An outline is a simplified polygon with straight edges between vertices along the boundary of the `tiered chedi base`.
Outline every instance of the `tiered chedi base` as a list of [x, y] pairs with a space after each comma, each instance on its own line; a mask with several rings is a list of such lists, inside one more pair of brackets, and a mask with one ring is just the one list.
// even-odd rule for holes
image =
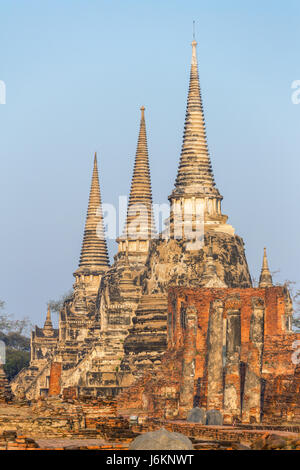
[[224, 282], [228, 287], [252, 287], [251, 279], [245, 254], [243, 240], [239, 237], [222, 233], [208, 232], [205, 236], [204, 245], [201, 250], [194, 252], [186, 250], [186, 243], [181, 240], [157, 240], [152, 242], [145, 272], [143, 276], [142, 285], [144, 294], [140, 302], [133, 321], [133, 326], [130, 330], [124, 344], [125, 357], [121, 366], [122, 370], [135, 377], [142, 375], [145, 371], [154, 368], [160, 363], [162, 354], [165, 352], [167, 344], [167, 294], [169, 286], [202, 287], [207, 282], [206, 271], [205, 271], [210, 248], [211, 247], [217, 274], [220, 280]]
[[144, 295], [141, 300], [137, 310], [136, 315], [133, 319], [133, 328], [129, 330], [129, 335], [126, 340], [124, 346], [125, 357], [122, 363], [122, 370], [126, 373], [134, 369], [138, 376], [139, 371], [143, 372], [146, 369], [151, 369], [160, 363], [161, 354], [166, 350], [166, 333], [167, 311], [167, 295]]

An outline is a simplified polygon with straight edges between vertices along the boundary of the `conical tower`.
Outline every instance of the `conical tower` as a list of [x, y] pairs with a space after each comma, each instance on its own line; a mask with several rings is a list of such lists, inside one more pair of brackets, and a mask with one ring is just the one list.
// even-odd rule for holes
[[191, 194], [196, 195], [213, 196], [221, 199], [220, 193], [216, 187], [209, 153], [206, 134], [205, 121], [198, 73], [197, 54], [196, 50], [197, 42], [193, 40], [192, 45], [192, 58], [188, 96], [182, 148], [178, 172], [173, 193], [173, 195]]
[[152, 204], [152, 196], [150, 172], [147, 142], [145, 118], [145, 107], [141, 106], [141, 112], [140, 127], [133, 174], [132, 180], [126, 220], [122, 236], [117, 240], [119, 243], [119, 253], [126, 254], [131, 262], [135, 258], [142, 261], [144, 257], [148, 252], [149, 247], [149, 243], [155, 232]]
[[51, 317], [51, 313], [50, 306], [49, 304], [48, 307], [46, 319], [43, 330], [45, 336], [52, 336], [54, 333]]
[[[76, 297], [82, 298], [82, 287], [90, 289], [92, 295], [96, 293], [99, 287], [100, 281], [102, 276], [109, 267], [109, 260], [107, 246], [105, 238], [102, 207], [100, 190], [98, 173], [97, 156], [95, 152], [94, 160], [94, 164], [86, 220], [84, 234], [79, 264], [79, 268], [75, 271], [74, 275], [76, 280], [75, 289]], [[80, 303], [77, 298], [76, 305]]]
[[271, 287], [273, 286], [272, 276], [269, 269], [267, 257], [266, 248], [264, 248], [263, 262], [262, 267], [259, 283], [259, 286], [260, 288]]
[[81, 253], [79, 265], [80, 268], [86, 268], [93, 271], [94, 270], [100, 271], [106, 270], [109, 265], [109, 261], [107, 247], [104, 232], [103, 217], [99, 182], [97, 160], [97, 154], [95, 153], [92, 179], [88, 207]]
[[[174, 220], [178, 219], [178, 213], [185, 221], [189, 217], [195, 226], [195, 220], [203, 220], [206, 229], [215, 229], [234, 235], [234, 229], [226, 223], [228, 217], [221, 213], [221, 202], [223, 198], [220, 194], [215, 183], [207, 142], [204, 114], [198, 74], [197, 52], [196, 49], [197, 43], [194, 39], [192, 43], [192, 57], [189, 88], [188, 94], [183, 141], [178, 172], [173, 192], [169, 198], [171, 205], [171, 227]], [[174, 235], [174, 228], [171, 229], [171, 236]], [[183, 228], [182, 238], [185, 238], [185, 232]], [[176, 230], [177, 234], [178, 239], [178, 230]]]

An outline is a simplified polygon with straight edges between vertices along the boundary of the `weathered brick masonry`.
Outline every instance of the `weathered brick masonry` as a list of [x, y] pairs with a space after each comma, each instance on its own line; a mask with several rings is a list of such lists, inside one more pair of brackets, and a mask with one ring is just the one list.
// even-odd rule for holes
[[2, 364], [0, 364], [0, 403], [5, 403], [9, 401], [12, 397], [10, 388], [4, 369]]
[[61, 391], [61, 378], [62, 364], [58, 362], [52, 362], [50, 372], [49, 389], [48, 396], [56, 396], [60, 395]]
[[[224, 422], [229, 424], [235, 422], [255, 423], [272, 421], [274, 414], [281, 422], [299, 420], [299, 368], [296, 367], [294, 342], [300, 339], [300, 335], [290, 331], [290, 297], [286, 287], [215, 289], [189, 289], [176, 287], [170, 289], [168, 308], [168, 350], [163, 358], [162, 365], [154, 377], [148, 374], [120, 397], [119, 408], [135, 403], [136, 408], [140, 407], [156, 416], [175, 417], [186, 418], [188, 411], [196, 405], [208, 409], [217, 409], [223, 413]], [[192, 322], [196, 316], [196, 325]]]

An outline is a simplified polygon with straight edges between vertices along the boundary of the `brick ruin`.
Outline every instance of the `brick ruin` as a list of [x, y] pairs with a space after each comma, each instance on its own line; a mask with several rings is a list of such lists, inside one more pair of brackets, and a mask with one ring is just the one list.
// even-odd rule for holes
[[134, 439], [141, 434], [164, 428], [172, 432], [178, 432], [187, 436], [191, 439], [195, 450], [223, 450], [270, 449], [300, 449], [299, 431], [300, 427], [296, 425], [276, 426], [243, 425], [235, 426], [204, 426], [198, 423], [190, 423], [186, 421], [173, 421], [162, 419], [141, 417], [116, 416], [116, 400], [101, 399], [81, 400], [60, 399], [56, 397], [41, 398], [30, 405], [26, 404], [0, 407], [0, 450], [24, 450], [28, 449], [71, 450], [127, 450]]
[[130, 388], [122, 393], [118, 400], [119, 409], [141, 410], [158, 418], [162, 416], [167, 419], [186, 419], [190, 410], [196, 406], [209, 410], [219, 410], [223, 416], [224, 424], [243, 423], [247, 424], [299, 422], [300, 403], [298, 393], [300, 385], [299, 367], [293, 357], [295, 353], [295, 342], [300, 340], [300, 334], [295, 334], [291, 329], [292, 306], [290, 297], [286, 286], [253, 288], [201, 288], [195, 289], [175, 287], [170, 289], [168, 307], [168, 348], [155, 375], [147, 373]]
[[[292, 332], [292, 304], [286, 286], [273, 287], [265, 251], [259, 288], [253, 288], [242, 240], [227, 222], [228, 217], [221, 212], [222, 197], [215, 183], [207, 142], [197, 63], [196, 44], [193, 40], [191, 70], [182, 149], [176, 181], [170, 198], [170, 214], [164, 231], [156, 235], [152, 205], [152, 197], [145, 117], [145, 107], [141, 108], [140, 127], [126, 219], [122, 235], [117, 239], [118, 251], [110, 267], [105, 237], [97, 161], [95, 157], [82, 249], [72, 294], [65, 302], [60, 312], [58, 329], [53, 328], [49, 308], [44, 328], [36, 327], [32, 334], [30, 366], [19, 373], [11, 383], [13, 394], [31, 400], [62, 395], [67, 398], [118, 396], [118, 406], [165, 418], [184, 418], [194, 405], [221, 411], [225, 422], [257, 423], [274, 419], [285, 421], [298, 420], [298, 408], [295, 396], [299, 391], [299, 370], [292, 364], [293, 345], [298, 336]], [[199, 223], [198, 212], [204, 215]], [[183, 213], [186, 221], [179, 220]]]

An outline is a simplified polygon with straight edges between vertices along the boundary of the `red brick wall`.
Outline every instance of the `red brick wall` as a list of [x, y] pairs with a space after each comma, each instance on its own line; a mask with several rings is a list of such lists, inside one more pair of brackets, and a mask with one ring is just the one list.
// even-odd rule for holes
[[49, 387], [48, 396], [56, 396], [60, 394], [61, 392], [61, 378], [62, 364], [58, 362], [53, 362], [51, 365], [50, 374]]
[[285, 331], [285, 323], [282, 318], [286, 314], [285, 309], [287, 292], [284, 287], [277, 286], [269, 288], [192, 289], [179, 287], [169, 288], [168, 316], [172, 321], [168, 323], [168, 349], [163, 358], [161, 366], [154, 375], [142, 378], [119, 397], [118, 404], [119, 408], [133, 407], [145, 411], [152, 416], [161, 417], [175, 417], [178, 410], [180, 391], [182, 387], [182, 378], [185, 330], [182, 326], [182, 310], [192, 306], [196, 307], [197, 313], [197, 324], [194, 387], [195, 402], [189, 404], [189, 409], [196, 405], [206, 407], [207, 403], [207, 335], [211, 303], [218, 298], [224, 302], [224, 320], [228, 310], [235, 307], [241, 310], [241, 386], [243, 391], [244, 374], [250, 357], [255, 361], [255, 355], [249, 355], [250, 341], [250, 323], [253, 310], [252, 302], [254, 298], [261, 298], [265, 304], [264, 321], [264, 340], [262, 364], [262, 382], [264, 386], [265, 402], [265, 419], [270, 419], [274, 408], [276, 399], [287, 400], [289, 404], [284, 416], [295, 417], [300, 416], [298, 403], [294, 391], [300, 388], [300, 374], [295, 374], [295, 365], [292, 360], [293, 348], [293, 342], [300, 339], [300, 335]]
[[[272, 350], [272, 337], [277, 336], [286, 335], [286, 331], [282, 328], [283, 322], [282, 318], [285, 314], [285, 288], [279, 286], [270, 288], [222, 289], [191, 289], [175, 287], [170, 289], [169, 294], [169, 313], [172, 317], [173, 321], [175, 315], [175, 327], [172, 340], [170, 333], [168, 336], [168, 344], [169, 348], [181, 349], [183, 342], [183, 331], [180, 324], [180, 308], [182, 304], [185, 307], [193, 305], [197, 308], [198, 314], [197, 348], [196, 369], [196, 378], [204, 375], [206, 348], [206, 343], [210, 306], [212, 300], [219, 299], [225, 302], [224, 316], [226, 317], [226, 310], [229, 306], [226, 300], [228, 297], [239, 296], [241, 308], [241, 341], [242, 345], [241, 356], [241, 361], [246, 362], [247, 358], [250, 326], [250, 321], [252, 313], [252, 301], [253, 297], [259, 297], [263, 299], [265, 303], [265, 338], [269, 338], [266, 347]], [[294, 335], [288, 333], [287, 337], [294, 341]], [[276, 372], [278, 366], [274, 365], [274, 372]]]
[[[298, 374], [294, 378], [295, 368], [292, 359], [294, 341], [299, 340], [300, 335], [285, 331], [284, 317], [286, 313], [286, 291], [284, 287], [277, 286], [269, 288], [223, 289], [191, 289], [174, 287], [169, 290], [169, 314], [172, 318], [173, 333], [168, 335], [168, 349], [181, 350], [183, 343], [184, 333], [180, 321], [180, 310], [192, 305], [196, 307], [198, 314], [197, 347], [195, 366], [195, 385], [198, 378], [201, 378], [200, 406], [206, 406], [206, 377], [207, 373], [206, 369], [206, 347], [208, 324], [211, 304], [213, 300], [220, 299], [225, 303], [224, 314], [226, 319], [226, 312], [235, 301], [233, 297], [238, 297], [238, 302], [241, 313], [241, 362], [247, 364], [249, 356], [249, 344], [250, 323], [252, 312], [252, 299], [259, 296], [265, 303], [264, 328], [264, 346], [262, 370], [262, 377], [266, 382], [266, 392], [269, 412], [271, 409], [272, 393], [278, 397], [281, 396], [281, 401], [286, 397], [289, 404], [293, 402], [292, 391], [300, 385]], [[281, 379], [275, 380], [275, 376], [281, 376]], [[275, 383], [277, 388], [272, 392]], [[286, 382], [282, 379], [286, 377]]]

